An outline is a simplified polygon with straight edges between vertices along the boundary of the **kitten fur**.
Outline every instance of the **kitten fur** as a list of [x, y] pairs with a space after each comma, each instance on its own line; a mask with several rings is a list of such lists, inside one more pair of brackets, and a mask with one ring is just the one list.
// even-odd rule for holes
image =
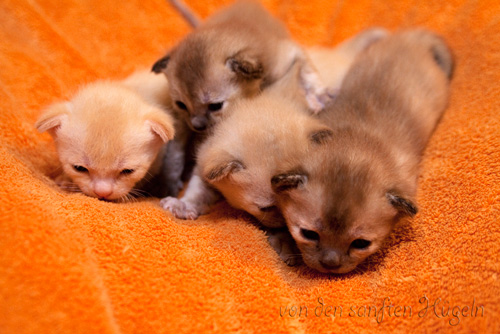
[[[253, 215], [267, 226], [274, 227], [283, 225], [283, 220], [276, 208], [271, 208], [274, 204], [272, 189], [268, 183], [270, 173], [280, 150], [290, 151], [299, 146], [300, 140], [307, 144], [307, 137], [296, 137], [294, 131], [284, 131], [288, 127], [303, 131], [308, 130], [304, 126], [318, 123], [307, 118], [305, 114], [308, 108], [305, 95], [300, 87], [300, 66], [296, 64], [283, 77], [257, 97], [252, 99], [243, 99], [229, 107], [220, 125], [216, 125], [212, 133], [198, 151], [198, 165], [202, 170], [197, 169], [187, 187], [184, 196], [180, 199], [170, 197], [162, 200], [161, 204], [163, 208], [170, 211], [178, 218], [193, 219], [208, 211], [210, 204], [218, 198], [203, 181], [203, 179], [220, 191], [233, 206], [244, 210]], [[387, 35], [387, 31], [380, 28], [374, 28], [362, 32], [334, 48], [313, 50], [313, 59], [318, 60], [317, 68], [330, 76], [324, 79], [331, 83], [337, 91], [348, 68], [359, 53], [376, 40]], [[203, 171], [207, 168], [205, 164], [212, 159], [216, 160], [227, 156], [240, 157], [247, 170], [238, 179], [220, 178], [208, 179]], [[239, 167], [232, 165], [233, 171]], [[266, 152], [269, 146], [273, 149]], [[279, 141], [280, 145], [274, 143]]]
[[345, 273], [352, 270], [367, 257], [379, 249], [397, 221], [402, 218], [414, 216], [417, 212], [415, 197], [417, 188], [418, 168], [426, 144], [448, 103], [449, 86], [453, 65], [451, 53], [442, 39], [432, 33], [422, 30], [413, 30], [395, 34], [373, 44], [357, 60], [346, 75], [337, 98], [320, 116], [332, 130], [331, 134], [318, 149], [303, 158], [303, 162], [291, 168], [283, 166], [283, 172], [272, 177], [273, 188], [277, 195], [277, 201], [306, 264], [310, 267], [325, 273]]
[[252, 97], [282, 77], [294, 63], [299, 63], [301, 88], [305, 91], [308, 104], [313, 112], [318, 112], [330, 98], [316, 71], [300, 46], [292, 40], [283, 24], [269, 14], [258, 2], [241, 0], [213, 15], [201, 24], [166, 55], [154, 64], [153, 69], [155, 73], [164, 73], [170, 84], [170, 93], [177, 108], [189, 114], [189, 125], [193, 130], [203, 131], [216, 123], [225, 109], [240, 98]]
[[175, 136], [174, 119], [163, 109], [149, 102], [134, 89], [140, 81], [150, 74], [136, 74], [136, 78], [130, 78], [123, 83], [102, 81], [90, 84], [79, 90], [70, 101], [53, 104], [41, 115], [35, 125], [40, 132], [48, 131], [54, 139], [63, 170], [63, 175], [57, 180], [60, 185], [71, 190], [78, 190], [89, 196], [111, 201], [120, 201], [128, 199], [133, 195], [142, 195], [141, 188], [147, 177], [158, 174], [161, 168], [165, 144]]

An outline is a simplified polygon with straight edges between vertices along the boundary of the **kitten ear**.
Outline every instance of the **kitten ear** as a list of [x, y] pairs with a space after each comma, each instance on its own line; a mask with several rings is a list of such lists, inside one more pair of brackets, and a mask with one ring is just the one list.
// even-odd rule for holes
[[298, 188], [298, 187], [307, 183], [308, 177], [306, 173], [302, 172], [292, 172], [276, 175], [272, 177], [271, 182], [272, 187], [275, 193], [281, 193], [290, 190]]
[[225, 161], [220, 163], [213, 167], [209, 167], [207, 172], [204, 175], [205, 179], [211, 182], [216, 182], [221, 180], [227, 177], [231, 174], [237, 172], [246, 168], [242, 162], [238, 160], [234, 159], [234, 160]]
[[39, 132], [51, 131], [51, 135], [54, 135], [56, 130], [60, 127], [62, 123], [67, 116], [70, 111], [70, 106], [71, 106], [69, 102], [61, 102], [52, 105], [48, 107], [35, 123], [35, 126]]
[[415, 216], [418, 211], [418, 209], [414, 203], [410, 200], [399, 195], [394, 192], [391, 191], [385, 194], [390, 203], [395, 207], [398, 212], [399, 213], [403, 215], [412, 217]]
[[308, 137], [310, 141], [311, 141], [315, 144], [321, 145], [327, 142], [331, 139], [333, 135], [333, 131], [330, 128], [326, 127], [322, 127], [311, 131]]
[[239, 52], [226, 60], [226, 64], [231, 70], [244, 79], [249, 80], [262, 79], [264, 72], [263, 67], [260, 61], [255, 57], [250, 56], [243, 53], [245, 52]]
[[161, 58], [157, 61], [154, 64], [152, 68], [152, 72], [158, 74], [162, 72], [166, 69], [170, 59], [170, 54], [167, 55]]
[[174, 119], [166, 112], [159, 109], [154, 109], [148, 116], [146, 122], [150, 127], [152, 132], [157, 135], [158, 135], [161, 140], [165, 143], [174, 138], [175, 132], [174, 123]]

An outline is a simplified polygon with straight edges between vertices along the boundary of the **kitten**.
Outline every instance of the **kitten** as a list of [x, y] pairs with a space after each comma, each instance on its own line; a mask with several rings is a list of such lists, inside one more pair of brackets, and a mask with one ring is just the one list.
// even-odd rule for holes
[[263, 94], [252, 99], [244, 99], [236, 102], [232, 111], [217, 127], [215, 132], [200, 147], [197, 157], [197, 163], [200, 174], [204, 180], [219, 191], [233, 207], [246, 211], [255, 217], [265, 226], [273, 228], [285, 226], [285, 222], [279, 213], [271, 186], [270, 180], [279, 162], [288, 163], [291, 167], [298, 163], [295, 157], [304, 155], [312, 145], [317, 145], [325, 131], [329, 131], [328, 127], [324, 126], [321, 121], [310, 116], [294, 103], [287, 99], [268, 94]]
[[278, 80], [296, 63], [300, 63], [300, 84], [306, 95], [306, 100], [313, 112], [318, 112], [330, 98], [316, 71], [300, 46], [292, 40], [283, 24], [271, 16], [258, 2], [241, 0], [211, 16], [201, 24], [166, 55], [154, 64], [153, 69], [155, 73], [164, 73], [170, 84], [170, 93], [177, 108], [189, 114], [189, 125], [193, 130], [203, 131], [216, 123], [225, 109], [240, 98], [252, 97]]
[[123, 201], [134, 195], [141, 195], [142, 191], [137, 188], [145, 187], [148, 176], [158, 174], [161, 168], [165, 144], [174, 137], [174, 118], [158, 106], [146, 101], [137, 91], [131, 88], [136, 81], [130, 78], [124, 83], [103, 81], [90, 84], [81, 89], [70, 101], [53, 104], [41, 115], [35, 125], [40, 132], [48, 131], [54, 139], [64, 173], [57, 181], [62, 187], [76, 185], [80, 191], [89, 196], [110, 201]]
[[359, 263], [379, 249], [397, 221], [402, 218], [414, 216], [417, 212], [415, 201], [419, 164], [427, 142], [447, 105], [453, 62], [450, 51], [441, 38], [425, 30], [413, 30], [395, 34], [375, 43], [357, 59], [346, 76], [336, 99], [320, 116], [332, 130], [330, 137], [323, 140], [323, 144], [303, 157], [302, 162], [292, 167], [281, 164], [283, 173], [279, 173], [272, 178], [273, 188], [277, 195], [277, 201], [306, 264], [310, 267], [325, 273], [345, 273], [354, 269]]

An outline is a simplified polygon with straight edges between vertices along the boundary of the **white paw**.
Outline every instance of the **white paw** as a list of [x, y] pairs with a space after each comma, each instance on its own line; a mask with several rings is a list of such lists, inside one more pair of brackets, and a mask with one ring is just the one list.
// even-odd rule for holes
[[169, 211], [177, 218], [182, 219], [186, 219], [195, 220], [201, 214], [192, 204], [183, 202], [183, 201], [174, 197], [166, 197], [160, 200], [160, 205], [164, 209]]
[[338, 89], [330, 89], [326, 88], [318, 91], [308, 91], [306, 95], [306, 100], [308, 105], [310, 109], [313, 114], [317, 114], [324, 109], [326, 105], [334, 99], [338, 93]]

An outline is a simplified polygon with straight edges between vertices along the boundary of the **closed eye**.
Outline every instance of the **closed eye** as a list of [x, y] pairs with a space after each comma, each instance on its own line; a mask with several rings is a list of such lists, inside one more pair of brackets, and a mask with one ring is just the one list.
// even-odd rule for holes
[[371, 245], [371, 241], [370, 241], [363, 239], [355, 239], [351, 244], [351, 248], [357, 249], [358, 250], [362, 250], [367, 248]]
[[183, 102], [179, 101], [175, 101], [175, 103], [177, 106], [179, 108], [183, 110], [186, 110], [187, 112], [187, 107]]
[[274, 211], [277, 207], [273, 205], [274, 206], [260, 207], [259, 206], [259, 210], [262, 212], [269, 212]]
[[318, 233], [314, 231], [305, 229], [300, 229], [301, 234], [304, 238], [309, 240], [312, 241], [319, 241], [320, 237]]
[[135, 171], [132, 169], [124, 169], [119, 173], [122, 175], [129, 175], [133, 173]]
[[88, 172], [88, 169], [82, 166], [78, 165], [73, 165], [74, 170], [78, 171], [76, 172], [84, 173]]
[[217, 102], [219, 103], [214, 103], [208, 104], [208, 110], [212, 112], [219, 111], [221, 109], [222, 109], [224, 102]]

